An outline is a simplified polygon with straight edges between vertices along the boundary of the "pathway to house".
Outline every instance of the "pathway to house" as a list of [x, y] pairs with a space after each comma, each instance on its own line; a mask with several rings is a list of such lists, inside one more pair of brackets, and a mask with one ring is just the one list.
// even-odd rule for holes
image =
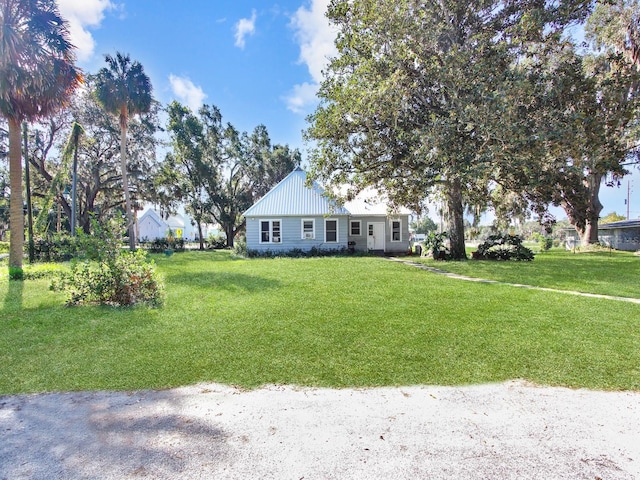
[[401, 263], [434, 273], [460, 280], [484, 283], [507, 285], [520, 288], [561, 293], [596, 298], [628, 302], [631, 303], [640, 304], [640, 299], [635, 298], [623, 297], [589, 293], [576, 291], [555, 289], [522, 284], [517, 284], [466, 276], [449, 272], [417, 262], [411, 261], [404, 258], [392, 257], [384, 257], [389, 260]]

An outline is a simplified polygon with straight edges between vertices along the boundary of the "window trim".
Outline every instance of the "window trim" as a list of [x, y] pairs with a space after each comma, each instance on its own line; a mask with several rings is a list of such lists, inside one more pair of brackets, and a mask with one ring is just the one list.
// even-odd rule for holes
[[[339, 222], [337, 218], [325, 218], [324, 221], [324, 243], [329, 243], [333, 244], [335, 243], [339, 243]], [[335, 230], [336, 240], [334, 241], [329, 241], [327, 238], [327, 222], [335, 222], [336, 227]]]
[[[259, 244], [282, 244], [282, 219], [259, 219]], [[262, 225], [265, 221], [269, 224], [269, 228], [268, 232], [269, 236], [269, 240], [264, 242], [262, 234], [263, 234]], [[273, 241], [274, 236], [273, 233], [273, 225], [276, 221], [279, 223], [279, 239], [277, 242]]]
[[[396, 243], [402, 242], [402, 221], [399, 217], [394, 219], [390, 219], [390, 241]], [[399, 226], [398, 228], [399, 238], [398, 240], [394, 240], [394, 222], [398, 222]]]
[[[362, 221], [360, 220], [350, 220], [349, 227], [349, 231], [351, 236], [362, 236]], [[357, 224], [356, 223], [358, 224], [358, 229], [359, 233], [354, 235], [353, 230], [353, 224]]]
[[301, 239], [305, 240], [306, 239], [305, 234], [305, 230], [304, 226], [305, 222], [310, 222], [312, 223], [312, 227], [311, 232], [312, 236], [311, 239], [315, 239], [316, 238], [315, 219], [311, 218], [302, 218], [301, 221]]

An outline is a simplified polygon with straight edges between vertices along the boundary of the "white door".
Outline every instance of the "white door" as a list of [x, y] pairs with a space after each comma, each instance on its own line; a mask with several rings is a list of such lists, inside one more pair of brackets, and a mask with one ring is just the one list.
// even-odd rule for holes
[[368, 223], [367, 240], [367, 246], [368, 250], [384, 250], [385, 246], [385, 226], [384, 222]]

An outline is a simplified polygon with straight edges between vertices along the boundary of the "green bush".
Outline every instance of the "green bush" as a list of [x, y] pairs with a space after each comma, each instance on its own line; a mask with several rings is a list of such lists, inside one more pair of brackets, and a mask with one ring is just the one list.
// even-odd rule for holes
[[9, 279], [19, 281], [24, 280], [24, 272], [22, 268], [18, 267], [11, 267], [10, 265], [9, 270]]
[[148, 263], [144, 250], [139, 250], [135, 252], [121, 252], [109, 260], [73, 262], [69, 272], [61, 273], [52, 281], [51, 289], [57, 291], [64, 291], [68, 294], [67, 305], [103, 304], [117, 306], [129, 306], [139, 304], [145, 304], [151, 306], [158, 306], [162, 304], [164, 295], [162, 284], [155, 271], [153, 263]]
[[522, 244], [522, 238], [517, 235], [511, 235], [507, 234], [503, 235], [490, 235], [487, 240], [478, 246], [478, 250], [473, 255], [473, 259], [494, 260], [508, 260], [529, 261], [533, 260], [534, 256], [533, 252]]
[[439, 233], [435, 232], [430, 232], [426, 237], [424, 243], [425, 248], [425, 252], [431, 255], [434, 259], [439, 260], [443, 260], [447, 259], [449, 255], [446, 248], [444, 244], [446, 238], [448, 238], [447, 232], [443, 232]]
[[9, 242], [0, 241], [0, 254], [4, 254], [9, 253]]

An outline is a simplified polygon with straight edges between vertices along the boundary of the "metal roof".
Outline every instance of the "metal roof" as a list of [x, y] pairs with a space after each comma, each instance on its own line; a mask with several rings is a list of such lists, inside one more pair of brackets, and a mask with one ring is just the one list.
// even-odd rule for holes
[[292, 172], [243, 214], [248, 217], [257, 216], [283, 216], [350, 215], [346, 209], [338, 206], [335, 202], [325, 195], [325, 191], [314, 182], [311, 188], [305, 185], [307, 173], [298, 168]]
[[599, 229], [605, 229], [636, 228], [640, 228], [640, 218], [635, 220], [626, 220], [608, 223], [599, 226]]

